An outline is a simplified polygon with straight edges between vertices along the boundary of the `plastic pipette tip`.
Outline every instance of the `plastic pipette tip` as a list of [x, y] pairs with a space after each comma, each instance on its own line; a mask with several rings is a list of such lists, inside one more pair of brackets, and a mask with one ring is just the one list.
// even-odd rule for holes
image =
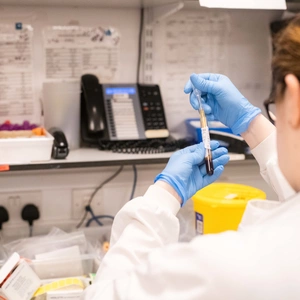
[[200, 91], [193, 86], [193, 90], [194, 94], [196, 97], [198, 101], [199, 105], [199, 112], [202, 108], [201, 97], [201, 91]]

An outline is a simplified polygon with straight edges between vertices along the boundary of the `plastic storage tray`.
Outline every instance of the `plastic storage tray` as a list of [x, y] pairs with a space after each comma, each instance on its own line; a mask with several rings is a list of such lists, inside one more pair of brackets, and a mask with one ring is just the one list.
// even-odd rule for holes
[[29, 264], [35, 272], [39, 277], [41, 279], [61, 278], [66, 277], [73, 277], [87, 275], [90, 273], [95, 273], [100, 265], [100, 258], [95, 254], [83, 254], [79, 257], [57, 258], [50, 259], [36, 260], [32, 260]]
[[54, 137], [47, 132], [45, 137], [21, 138], [14, 138], [0, 139], [0, 164], [28, 163], [38, 161], [46, 161], [51, 159], [51, 154]]

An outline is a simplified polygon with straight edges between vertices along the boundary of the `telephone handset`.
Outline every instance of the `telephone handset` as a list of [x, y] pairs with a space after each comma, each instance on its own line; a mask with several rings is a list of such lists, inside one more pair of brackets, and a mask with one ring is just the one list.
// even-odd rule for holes
[[100, 85], [97, 77], [93, 75], [88, 74], [82, 76], [81, 85], [82, 85], [81, 104], [81, 132], [83, 141], [89, 143], [96, 143], [100, 140], [115, 141], [144, 140], [158, 138], [165, 138], [169, 137], [160, 90], [158, 85], [124, 84], [106, 84]]
[[104, 130], [104, 111], [102, 103], [100, 101], [99, 96], [101, 92], [101, 88], [99, 84], [98, 78], [96, 76], [87, 74], [82, 76], [81, 81], [82, 95], [85, 100], [86, 98], [85, 105], [87, 120], [87, 126], [89, 131], [94, 132], [100, 132]]

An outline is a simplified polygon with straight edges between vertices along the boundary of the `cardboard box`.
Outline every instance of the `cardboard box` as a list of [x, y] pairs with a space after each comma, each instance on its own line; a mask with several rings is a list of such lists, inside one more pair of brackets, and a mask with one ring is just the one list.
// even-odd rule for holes
[[41, 282], [39, 278], [26, 262], [26, 261], [20, 258], [19, 254], [14, 253], [6, 262], [0, 270], [0, 286], [1, 284], [0, 293], [0, 300], [30, 300], [35, 292], [41, 284]]

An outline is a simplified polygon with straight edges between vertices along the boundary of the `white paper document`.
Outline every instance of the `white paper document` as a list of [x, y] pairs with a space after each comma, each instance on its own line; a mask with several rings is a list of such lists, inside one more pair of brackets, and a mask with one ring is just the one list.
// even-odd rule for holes
[[205, 12], [182, 11], [162, 22], [154, 28], [154, 44], [156, 47], [153, 53], [153, 81], [159, 83], [163, 94], [165, 109], [167, 115], [168, 127], [171, 132], [183, 133], [186, 127], [181, 120], [200, 116], [189, 104], [189, 96], [184, 94], [183, 89], [190, 75], [194, 72], [203, 73], [210, 72], [227, 74], [227, 60], [229, 25], [230, 20], [227, 14], [221, 14], [213, 11]]
[[0, 123], [1, 123], [8, 119], [12, 122], [19, 122], [24, 120], [35, 121], [39, 119], [36, 115], [36, 100], [34, 95], [33, 82], [32, 47], [33, 49], [33, 31], [30, 25], [23, 25], [17, 30], [13, 22], [12, 24], [0, 24]]
[[97, 76], [102, 83], [107, 82], [111, 82], [115, 77], [119, 68], [120, 36], [118, 32], [114, 29], [105, 29], [101, 27], [61, 26], [48, 27], [44, 31], [45, 63], [45, 79], [54, 80], [60, 80], [79, 79], [82, 74], [91, 73]]
[[211, 8], [221, 8], [242, 9], [265, 9], [284, 10], [287, 8], [286, 5], [286, 1], [284, 0], [199, 0], [201, 6], [203, 6]]

